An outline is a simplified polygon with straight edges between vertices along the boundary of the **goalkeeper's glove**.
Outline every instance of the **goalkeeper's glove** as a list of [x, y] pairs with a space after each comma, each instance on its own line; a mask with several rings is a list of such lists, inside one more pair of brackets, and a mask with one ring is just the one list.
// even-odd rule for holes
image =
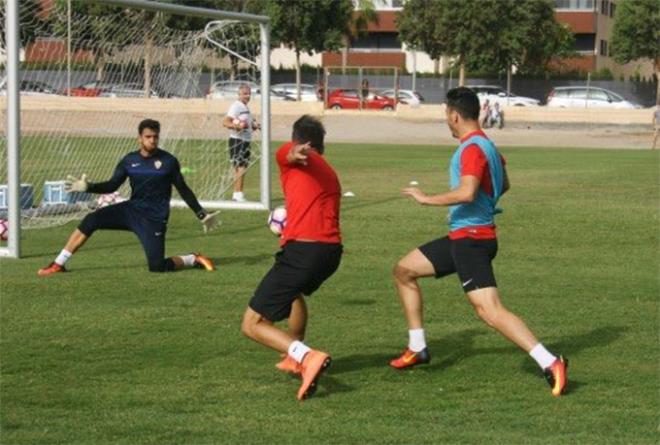
[[211, 213], [207, 213], [202, 211], [198, 215], [203, 227], [204, 233], [207, 233], [217, 227], [219, 223], [217, 216], [220, 212], [218, 211]]
[[85, 192], [88, 190], [88, 186], [87, 175], [83, 174], [79, 179], [69, 174], [66, 179], [64, 185], [65, 187], [65, 191], [70, 192]]

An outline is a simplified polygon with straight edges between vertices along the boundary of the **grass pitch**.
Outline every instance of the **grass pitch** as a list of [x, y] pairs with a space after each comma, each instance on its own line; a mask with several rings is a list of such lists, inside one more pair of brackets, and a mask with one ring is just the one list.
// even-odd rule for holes
[[[583, 444], [658, 443], [658, 395], [658, 153], [639, 151], [500, 148], [507, 158], [512, 189], [500, 202], [505, 211], [498, 219], [500, 248], [495, 267], [503, 302], [522, 317], [549, 348], [571, 358], [569, 392], [555, 400], [532, 359], [480, 322], [462, 294], [456, 277], [423, 280], [427, 338], [433, 357], [431, 365], [400, 373], [386, 364], [405, 347], [408, 335], [389, 272], [397, 259], [416, 246], [446, 233], [446, 209], [422, 207], [400, 196], [399, 189], [415, 179], [425, 191], [445, 191], [451, 147], [334, 144], [326, 153], [338, 172], [344, 188], [357, 196], [343, 199], [342, 214], [345, 254], [340, 270], [309, 300], [310, 318], [307, 342], [332, 354], [335, 362], [321, 381], [317, 395], [302, 404], [294, 400], [299, 381], [275, 370], [277, 354], [247, 340], [239, 332], [240, 318], [255, 287], [271, 265], [278, 243], [265, 226], [265, 213], [223, 211], [221, 228], [205, 237], [190, 210], [174, 210], [168, 232], [168, 255], [200, 250], [219, 262], [216, 274], [193, 270], [170, 274], [150, 274], [137, 239], [130, 233], [98, 232], [69, 263], [70, 273], [42, 279], [35, 271], [52, 260], [76, 224], [24, 233], [24, 260], [1, 260], [0, 395], [1, 444], [71, 443], [195, 443], [494, 443]], [[276, 199], [282, 200], [277, 178], [273, 183]]]

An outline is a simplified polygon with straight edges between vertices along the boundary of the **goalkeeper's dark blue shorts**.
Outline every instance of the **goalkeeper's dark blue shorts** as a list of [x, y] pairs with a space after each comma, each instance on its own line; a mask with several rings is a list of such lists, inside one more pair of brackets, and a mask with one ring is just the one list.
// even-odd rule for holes
[[167, 227], [165, 223], [147, 218], [143, 213], [133, 207], [130, 201], [126, 201], [101, 208], [87, 215], [81, 222], [77, 228], [89, 238], [96, 230], [121, 230], [130, 231], [136, 234], [142, 245], [148, 262], [149, 272], [165, 272], [174, 270], [174, 262], [169, 258], [164, 258], [165, 248], [165, 238]]

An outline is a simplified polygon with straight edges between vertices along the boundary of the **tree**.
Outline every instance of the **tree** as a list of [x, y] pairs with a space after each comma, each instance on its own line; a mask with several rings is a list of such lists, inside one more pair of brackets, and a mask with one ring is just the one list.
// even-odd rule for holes
[[[121, 8], [93, 3], [80, 0], [71, 1], [72, 12], [76, 25], [71, 27], [71, 39], [78, 44], [77, 48], [87, 50], [92, 53], [96, 70], [96, 81], [102, 81], [104, 76], [104, 69], [107, 58], [111, 55], [108, 48], [120, 48], [131, 43], [126, 32], [122, 29], [124, 26]], [[56, 0], [54, 13], [58, 16], [53, 22], [53, 29], [57, 35], [67, 35], [67, 0]], [[85, 17], [85, 20], [76, 20], [75, 17]]]
[[297, 0], [293, 2], [289, 0], [269, 0], [265, 10], [271, 19], [272, 40], [274, 44], [283, 44], [295, 51], [296, 61], [296, 80], [298, 101], [300, 97], [300, 84], [301, 80], [300, 65], [300, 55], [303, 51], [307, 53], [336, 50], [342, 47], [343, 37], [350, 34], [353, 9], [353, 0]]
[[656, 0], [629, 0], [617, 3], [611, 43], [611, 51], [614, 58], [618, 63], [627, 63], [642, 58], [647, 58], [653, 61], [656, 80], [656, 103], [660, 103], [660, 3]]
[[409, 0], [405, 4], [397, 19], [401, 40], [412, 48], [424, 51], [433, 59], [438, 59], [444, 55], [452, 55], [457, 57], [457, 62], [460, 68], [460, 75], [459, 84], [464, 85], [464, 72], [465, 64], [475, 40], [482, 36], [473, 32], [481, 26], [478, 17], [480, 8], [476, 1], [464, 0]]
[[554, 17], [554, 3], [550, 0], [528, 0], [524, 1], [508, 0], [411, 0], [406, 3], [398, 21], [402, 40], [414, 48], [424, 50], [434, 59], [446, 54], [456, 56], [461, 70], [459, 84], [463, 86], [465, 67], [495, 70], [509, 69], [513, 64], [522, 72], [536, 72], [546, 70], [549, 62], [553, 57], [569, 55], [572, 45], [572, 37], [568, 29], [557, 23]]

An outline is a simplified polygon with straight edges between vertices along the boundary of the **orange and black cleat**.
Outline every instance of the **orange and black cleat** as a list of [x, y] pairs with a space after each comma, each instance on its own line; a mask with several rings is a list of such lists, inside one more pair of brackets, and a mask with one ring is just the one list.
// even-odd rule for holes
[[430, 363], [431, 358], [427, 347], [422, 350], [417, 352], [415, 352], [409, 349], [406, 349], [401, 356], [391, 361], [390, 362], [390, 366], [397, 369], [404, 369], [412, 367], [416, 365], [422, 364], [426, 364]]
[[292, 357], [287, 354], [282, 360], [275, 365], [277, 369], [291, 374], [300, 375], [302, 372], [302, 368], [301, 364], [295, 361]]
[[564, 393], [568, 384], [567, 369], [568, 371], [568, 360], [561, 356], [549, 367], [544, 370], [544, 375], [550, 386], [553, 397], [558, 397]]
[[331, 361], [331, 357], [327, 354], [323, 352], [314, 350], [310, 350], [305, 356], [302, 363], [301, 368], [302, 383], [297, 394], [297, 399], [301, 401], [306, 399], [313, 395], [316, 391], [318, 381], [323, 372], [330, 366]]
[[67, 272], [65, 266], [52, 262], [46, 267], [42, 268], [38, 270], [38, 276], [46, 276], [51, 275], [57, 273]]
[[194, 267], [204, 269], [208, 271], [215, 271], [216, 267], [211, 259], [199, 253], [192, 253], [195, 257], [194, 263]]

